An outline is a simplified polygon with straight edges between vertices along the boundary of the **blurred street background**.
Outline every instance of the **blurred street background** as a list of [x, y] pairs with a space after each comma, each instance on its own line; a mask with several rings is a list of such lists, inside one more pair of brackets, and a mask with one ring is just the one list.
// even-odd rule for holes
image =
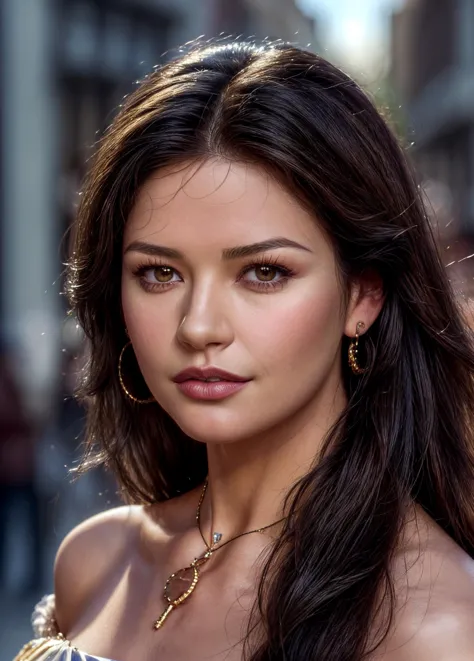
[[177, 55], [180, 46], [198, 37], [283, 39], [320, 53], [350, 73], [368, 90], [389, 119], [415, 164], [446, 266], [459, 294], [471, 298], [474, 287], [474, 0], [177, 0], [0, 0], [0, 399], [0, 661], [8, 661], [31, 636], [29, 620], [34, 603], [52, 588], [53, 557], [63, 536], [85, 517], [119, 503], [112, 478], [96, 471], [72, 483], [68, 473], [80, 456], [84, 413], [72, 397], [83, 357], [82, 337], [62, 295], [64, 262], [68, 254], [68, 229], [73, 219], [83, 176], [98, 137], [111, 120], [122, 99], [153, 66]]

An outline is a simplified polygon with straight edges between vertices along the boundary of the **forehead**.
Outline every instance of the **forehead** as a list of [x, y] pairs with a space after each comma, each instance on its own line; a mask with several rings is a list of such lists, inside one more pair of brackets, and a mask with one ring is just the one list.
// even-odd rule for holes
[[147, 180], [139, 192], [125, 229], [125, 243], [146, 238], [162, 243], [166, 241], [196, 249], [203, 245], [225, 247], [264, 240], [272, 236], [286, 236], [296, 240], [312, 242], [321, 240], [321, 234], [313, 217], [297, 201], [292, 195], [262, 168], [252, 165], [220, 160], [209, 160], [195, 164], [190, 163], [156, 172]]

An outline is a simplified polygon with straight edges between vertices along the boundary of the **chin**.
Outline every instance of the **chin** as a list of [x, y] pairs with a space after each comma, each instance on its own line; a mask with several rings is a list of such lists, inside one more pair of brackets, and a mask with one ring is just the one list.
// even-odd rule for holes
[[172, 415], [176, 423], [182, 430], [188, 436], [199, 442], [212, 444], [225, 443], [232, 443], [245, 440], [256, 433], [248, 424], [244, 426], [242, 423], [243, 417], [242, 413], [237, 414], [236, 412], [209, 410], [209, 407], [203, 407], [204, 410], [198, 411], [194, 410], [187, 415], [181, 410], [178, 415]]

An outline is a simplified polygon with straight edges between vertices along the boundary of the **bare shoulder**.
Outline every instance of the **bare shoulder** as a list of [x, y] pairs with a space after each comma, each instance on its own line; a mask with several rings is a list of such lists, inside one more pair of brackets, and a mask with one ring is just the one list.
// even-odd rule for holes
[[79, 621], [84, 621], [113, 590], [129, 567], [138, 563], [141, 567], [157, 565], [161, 551], [168, 541], [191, 525], [194, 526], [196, 490], [166, 501], [147, 506], [134, 505], [115, 508], [91, 517], [72, 530], [63, 541], [56, 556], [54, 574], [56, 605], [56, 616], [60, 632], [67, 636]]
[[130, 552], [138, 537], [143, 517], [143, 507], [134, 505], [118, 507], [98, 514], [86, 520], [72, 530], [62, 542], [56, 556], [54, 575], [56, 606], [56, 615], [60, 631], [66, 634], [78, 615], [93, 595], [119, 567]]
[[424, 514], [419, 514], [411, 527], [405, 548], [400, 553], [395, 562], [395, 611], [392, 626], [384, 645], [373, 658], [382, 661], [469, 661], [474, 659], [474, 560], [466, 553], [438, 526]]

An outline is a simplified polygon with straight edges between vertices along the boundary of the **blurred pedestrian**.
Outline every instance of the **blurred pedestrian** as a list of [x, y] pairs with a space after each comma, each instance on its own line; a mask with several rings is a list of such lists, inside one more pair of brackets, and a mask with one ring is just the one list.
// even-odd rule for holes
[[27, 411], [18, 382], [12, 353], [2, 341], [0, 345], [0, 524], [0, 586], [4, 584], [9, 567], [8, 547], [7, 541], [12, 532], [13, 525], [19, 533], [19, 539], [22, 545], [20, 556], [28, 559], [27, 570], [27, 580], [21, 588], [25, 592], [36, 591], [41, 584], [42, 556], [42, 545], [40, 525], [40, 502], [35, 483], [35, 471], [36, 437], [34, 425]]

